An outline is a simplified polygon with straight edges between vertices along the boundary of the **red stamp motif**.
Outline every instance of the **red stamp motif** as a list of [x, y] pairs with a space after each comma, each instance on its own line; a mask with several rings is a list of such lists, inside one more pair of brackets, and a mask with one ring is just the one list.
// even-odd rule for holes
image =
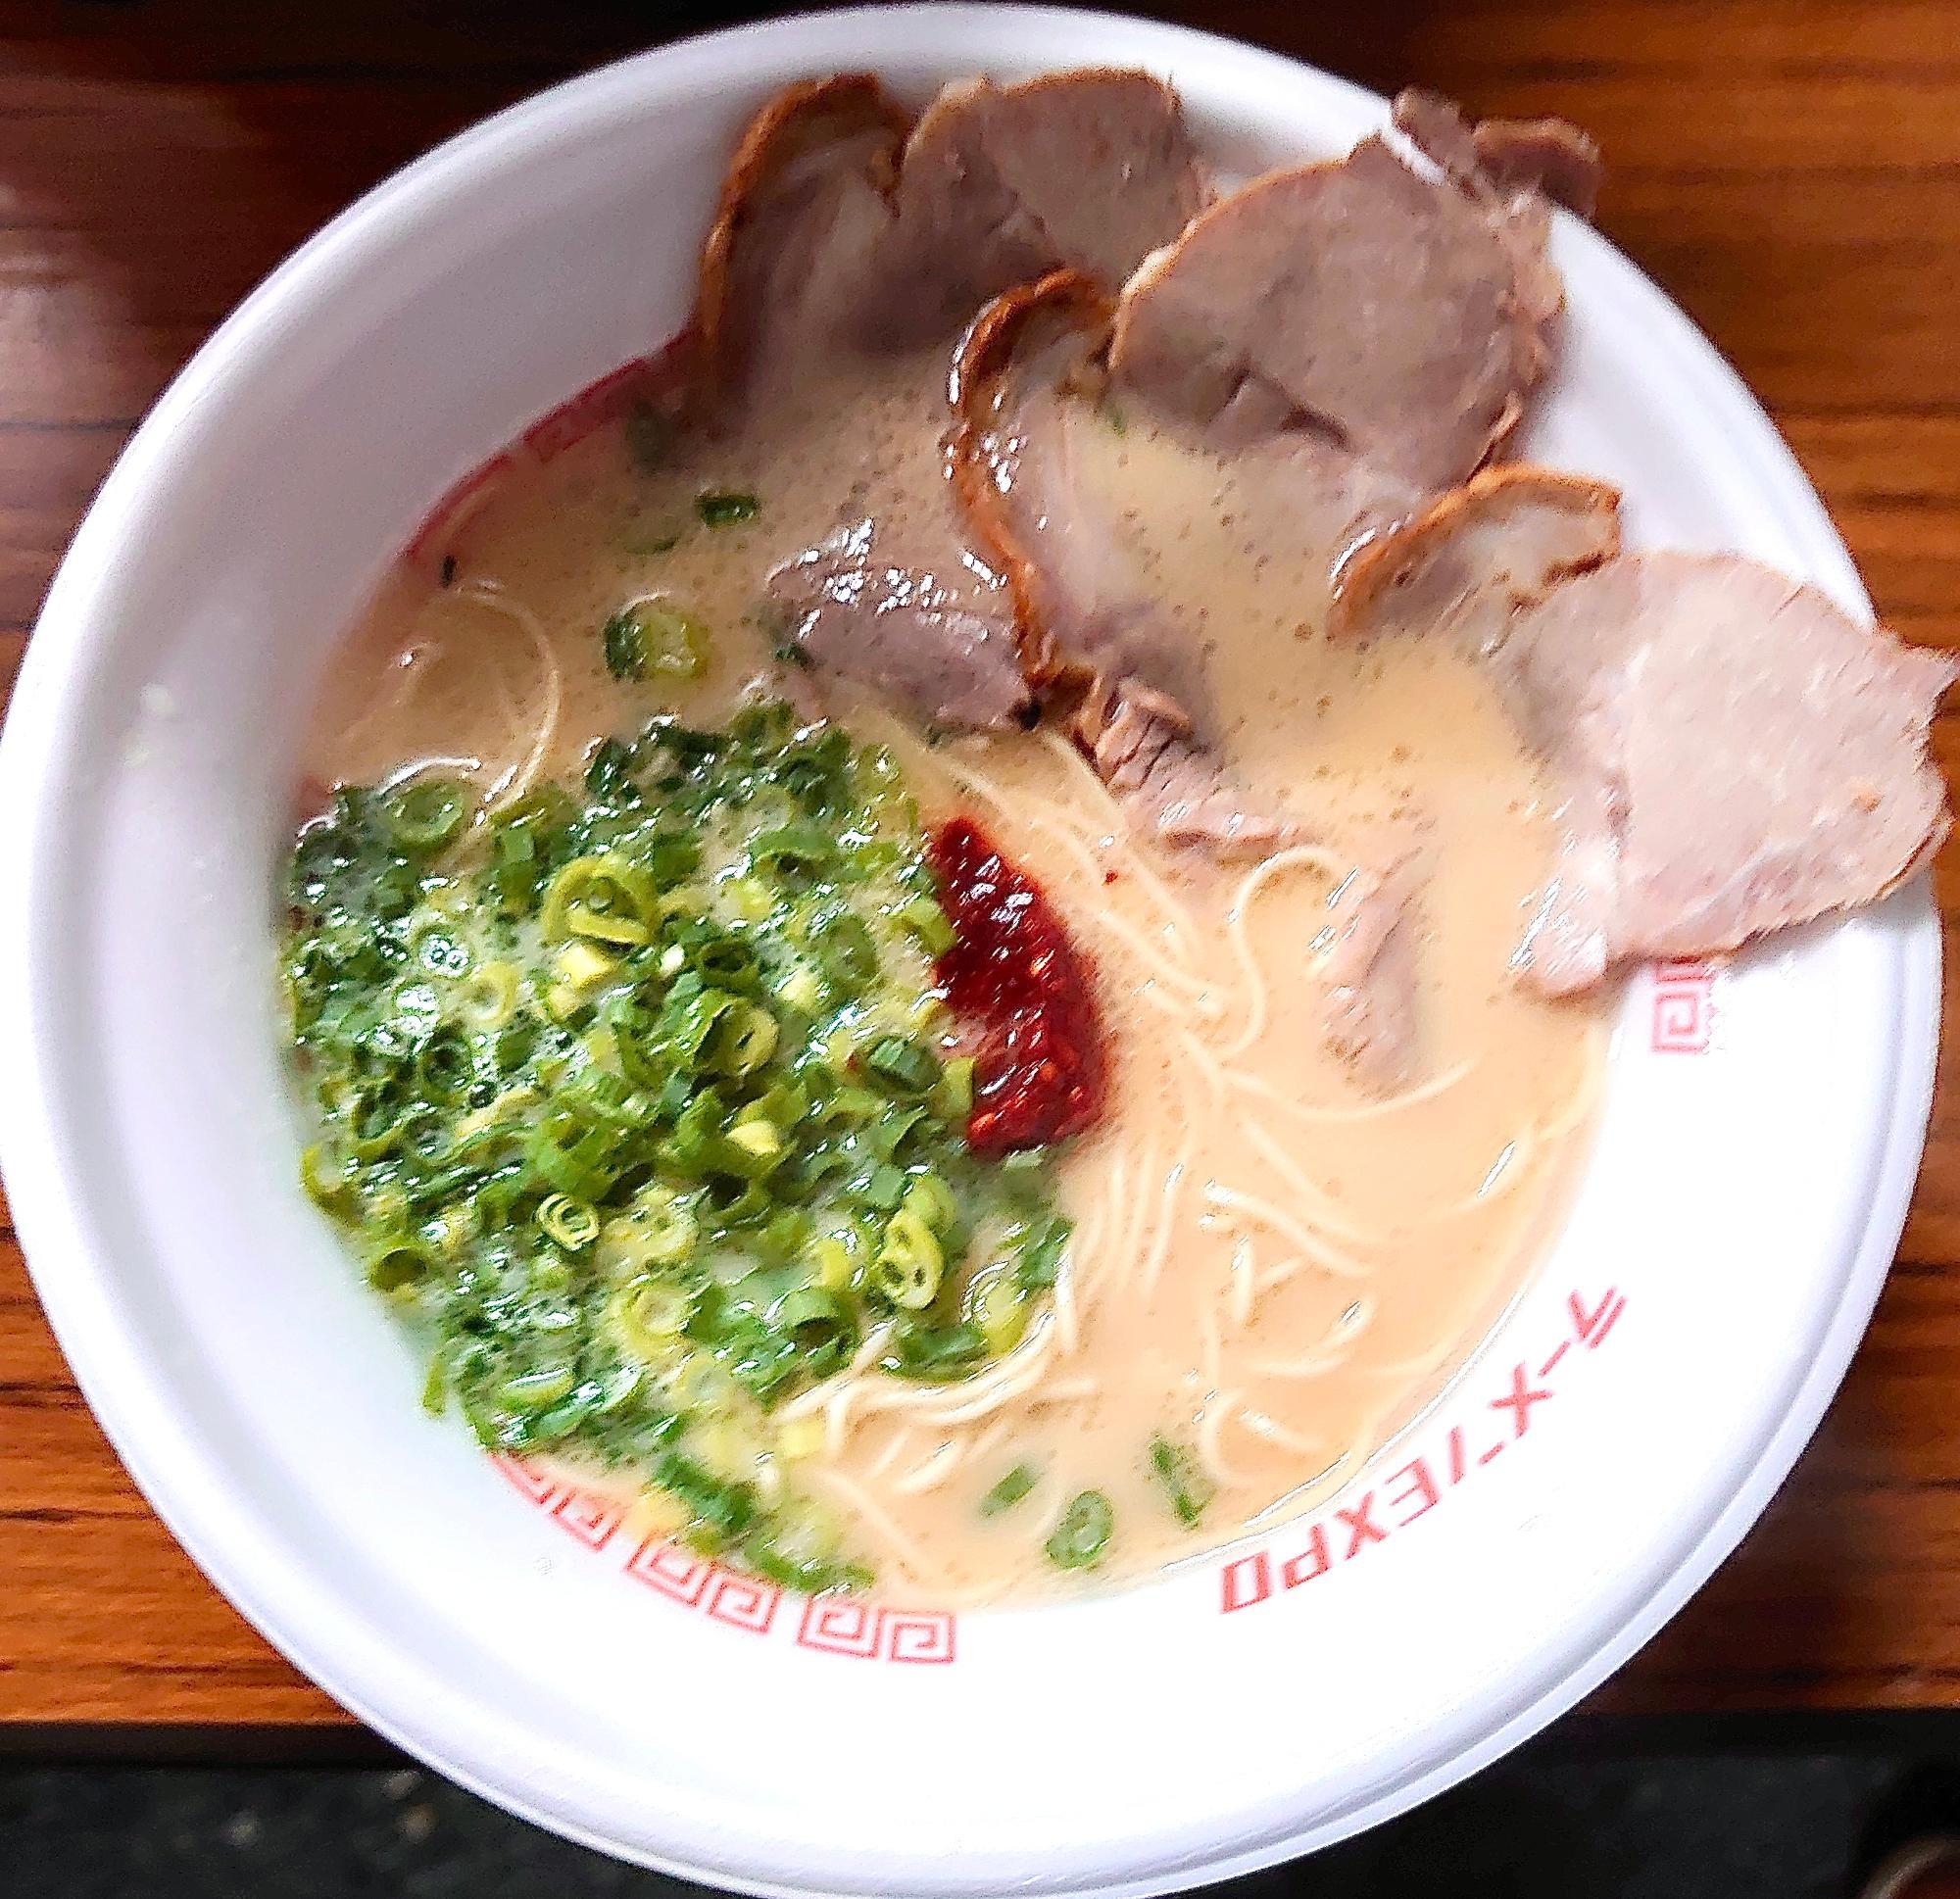
[[950, 1664], [956, 1659], [956, 1619], [950, 1612], [892, 1609], [885, 1616], [886, 1659], [893, 1662]]
[[1653, 980], [1651, 1046], [1656, 1052], [1700, 1053], [1710, 1047], [1715, 1016], [1714, 996], [1715, 970], [1701, 962], [1668, 962], [1655, 965]]
[[[956, 1617], [950, 1612], [883, 1607], [852, 1598], [831, 1596], [807, 1599], [794, 1638], [801, 1646], [853, 1658], [911, 1664], [951, 1664], [956, 1653]], [[785, 1591], [753, 1576], [728, 1570], [657, 1535], [637, 1543], [620, 1566], [624, 1575], [680, 1605], [748, 1634], [766, 1635], [775, 1625]], [[512, 1486], [584, 1545], [597, 1552], [612, 1544], [626, 1513], [621, 1506], [556, 1480], [513, 1457], [497, 1456], [490, 1460]]]
[[808, 1600], [796, 1640], [803, 1646], [855, 1659], [880, 1659], [893, 1663], [945, 1664], [956, 1660], [956, 1618], [948, 1612], [879, 1607], [845, 1598], [818, 1598]]
[[497, 1455], [490, 1460], [512, 1485], [550, 1516], [562, 1528], [590, 1549], [602, 1548], [623, 1518], [623, 1508], [555, 1480], [516, 1459]]
[[863, 1659], [875, 1658], [879, 1650], [884, 1612], [873, 1605], [843, 1597], [814, 1597], [808, 1600], [796, 1640], [805, 1647]]
[[781, 1590], [748, 1576], [716, 1571], [705, 1606], [710, 1617], [752, 1633], [766, 1633], [781, 1598]]
[[697, 1606], [717, 1573], [712, 1564], [657, 1538], [643, 1543], [625, 1565], [626, 1574], [688, 1607]]
[[491, 1458], [492, 1464], [519, 1492], [540, 1506], [547, 1506], [562, 1493], [560, 1488], [541, 1473], [514, 1458], [498, 1455]]
[[1537, 1364], [1519, 1360], [1497, 1378], [1495, 1390], [1466, 1423], [1453, 1424], [1441, 1442], [1390, 1472], [1350, 1501], [1334, 1506], [1294, 1533], [1299, 1546], [1285, 1558], [1263, 1550], [1226, 1562], [1220, 1569], [1222, 1613], [1248, 1608], [1321, 1578], [1423, 1518], [1470, 1476], [1528, 1435], [1554, 1396], [1552, 1374], [1575, 1346], [1592, 1351], [1603, 1341], [1625, 1309], [1626, 1297], [1610, 1287], [1594, 1301], [1573, 1291], [1565, 1302], [1571, 1328]]
[[550, 1508], [550, 1514], [561, 1527], [588, 1547], [595, 1549], [603, 1547], [623, 1518], [623, 1509], [574, 1489], [567, 1489]]

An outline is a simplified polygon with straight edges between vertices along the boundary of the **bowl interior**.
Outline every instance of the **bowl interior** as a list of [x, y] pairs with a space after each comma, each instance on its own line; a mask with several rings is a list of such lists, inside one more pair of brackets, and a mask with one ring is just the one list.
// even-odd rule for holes
[[[1403, 1805], [1548, 1718], [1654, 1628], [1762, 1506], [1837, 1382], [1894, 1242], [1924, 1120], [1938, 952], [1924, 890], [1719, 973], [1682, 966], [1634, 978], [1621, 1006], [1599, 1146], [1562, 1240], [1469, 1369], [1348, 1493], [1310, 1519], [1138, 1588], [1082, 1606], [980, 1615], [815, 1609], [669, 1556], [563, 1491], [530, 1494], [416, 1406], [420, 1367], [299, 1192], [270, 979], [273, 891], [303, 712], [343, 627], [436, 497], [537, 415], [676, 330], [689, 303], [693, 255], [734, 128], [786, 78], [869, 64], [921, 97], [947, 77], [1082, 63], [1142, 63], [1177, 80], [1205, 146], [1237, 170], [1342, 148], [1382, 117], [1378, 100], [1291, 64], [1199, 34], [1087, 15], [957, 8], [828, 16], [716, 36], [596, 74], [505, 116], [412, 169], [323, 234], [254, 297], [167, 397], [103, 492], [50, 599], [0, 755], [0, 794], [27, 818], [4, 849], [25, 901], [0, 927], [0, 1016], [22, 1075], [0, 1111], [10, 1190], [47, 1304], [93, 1403], [151, 1497], [220, 1585], [314, 1676], [388, 1734], [502, 1802], [596, 1844], [730, 1883], [833, 1890], [1148, 1889], [1268, 1860]], [[1743, 549], [1863, 604], [1843, 547], [1763, 415], [1678, 313], [1600, 240], [1566, 219], [1555, 238], [1571, 300], [1563, 362], [1532, 451], [1625, 484], [1634, 540]]]

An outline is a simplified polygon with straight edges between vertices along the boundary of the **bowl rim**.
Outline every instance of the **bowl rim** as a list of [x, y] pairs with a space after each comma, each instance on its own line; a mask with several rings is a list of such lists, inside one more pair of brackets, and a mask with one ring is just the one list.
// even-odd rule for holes
[[[117, 1271], [89, 1231], [85, 1171], [53, 1111], [64, 1086], [39, 1028], [45, 971], [60, 967], [57, 947], [42, 941], [30, 895], [43, 883], [72, 743], [72, 712], [98, 642], [97, 612], [126, 522], [174, 455], [174, 434], [242, 356], [258, 350], [311, 292], [423, 215], [424, 201], [482, 164], [549, 145], [556, 128], [613, 99], [694, 83], [739, 83], [745, 49], [782, 56], [807, 36], [814, 64], [832, 61], [856, 28], [920, 15], [963, 30], [1038, 34], [1044, 26], [1109, 36], [1111, 57], [1150, 61], [1200, 50], [1287, 73], [1302, 63], [1219, 35], [1102, 12], [960, 5], [865, 8], [755, 23], [657, 48], [556, 85], [468, 128], [374, 187], [294, 253], [217, 329], [160, 399], [105, 481], [52, 585], [18, 683], [0, 750], [0, 805], [24, 814], [0, 834], [0, 879], [24, 898], [0, 923], [0, 1047], [12, 1050], [12, 1088], [0, 1093], [0, 1153], [8, 1157], [10, 1201], [43, 1307], [99, 1421], [149, 1502], [216, 1584], [273, 1644], [368, 1725], [479, 1794], [546, 1827], [617, 1855], [620, 1842], [534, 1800], [520, 1771], [467, 1762], [407, 1716], [382, 1711], [388, 1653], [318, 1580], [292, 1573], [249, 1507], [210, 1481], [194, 1439], [172, 1421], [167, 1390], [120, 1329], [110, 1290]], [[1872, 1150], [1868, 1221], [1839, 1301], [1787, 1409], [1741, 1467], [1729, 1500], [1613, 1638], [1573, 1659], [1548, 1658], [1545, 1684], [1467, 1748], [1443, 1750], [1426, 1772], [1206, 1860], [1204, 1841], [1153, 1841], [1155, 1872], [1107, 1879], [1070, 1875], [1069, 1885], [1138, 1893], [1254, 1870], [1394, 1816], [1499, 1757], [1599, 1683], [1663, 1624], [1740, 1539], [1812, 1434], [1859, 1339], [1901, 1232], [1930, 1110], [1938, 1019], [1940, 938], [1925, 902], [1898, 942], [1896, 1001], [1901, 1029], [1890, 1114]], [[668, 1837], [688, 1851], [632, 1856], [675, 1873], [751, 1891], [787, 1893], [817, 1888], [722, 1860], [740, 1846], [671, 1814]], [[1760, 409], [1703, 337], [1602, 239], [1599, 243], [1651, 303], [1657, 326], [1760, 415]], [[1838, 554], [1831, 579], [1838, 592], [1864, 599], [1842, 543], [1828, 529]], [[1382, 102], [1349, 82], [1315, 73], [1374, 111]], [[878, 1889], [903, 1890], [904, 1868]]]

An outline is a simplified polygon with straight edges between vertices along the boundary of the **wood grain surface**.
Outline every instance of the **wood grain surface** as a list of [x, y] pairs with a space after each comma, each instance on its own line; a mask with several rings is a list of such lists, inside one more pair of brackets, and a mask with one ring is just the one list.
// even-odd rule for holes
[[[1564, 113], [1599, 135], [1612, 168], [1598, 222], [1704, 326], [1773, 412], [1844, 530], [1883, 615], [1909, 638], [1960, 649], [1960, 0], [1446, 0], [1324, 7], [1274, 2], [1186, 8], [1181, 17], [1279, 48], [1382, 88], [1422, 82], [1491, 114]], [[54, 565], [88, 499], [149, 403], [223, 314], [295, 244], [368, 185], [482, 114], [568, 73], [728, 16], [712, 7], [400, 0], [300, 8], [250, 0], [60, 5], [0, 2], [0, 698], [4, 698]], [[1600, 1698], [1595, 1711], [1960, 1707], [1960, 1091], [1943, 1084], [1902, 1255], [1838, 1404], [1776, 1505], [1716, 1580]], [[232, 1747], [275, 1727], [347, 1721], [220, 1601], [147, 1510], [93, 1424], [43, 1323], [0, 1204], [0, 1723], [23, 1734], [57, 1724], [234, 1731]], [[1950, 931], [1960, 906], [1960, 868], [1950, 851], [1937, 872]], [[1960, 722], [1949, 713], [1938, 736], [1948, 771], [1960, 766]], [[1960, 1024], [1949, 987], [1944, 1074]]]

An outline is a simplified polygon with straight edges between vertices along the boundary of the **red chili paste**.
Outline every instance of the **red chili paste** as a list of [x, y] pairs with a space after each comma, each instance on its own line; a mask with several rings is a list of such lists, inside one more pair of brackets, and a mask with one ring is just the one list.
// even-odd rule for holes
[[936, 962], [952, 1007], [974, 1038], [975, 1091], [966, 1138], [976, 1152], [1001, 1152], [1043, 1144], [1084, 1131], [1102, 1112], [1105, 1080], [1103, 1038], [1086, 964], [1039, 886], [1004, 858], [976, 824], [961, 817], [939, 827], [927, 851], [956, 941]]

